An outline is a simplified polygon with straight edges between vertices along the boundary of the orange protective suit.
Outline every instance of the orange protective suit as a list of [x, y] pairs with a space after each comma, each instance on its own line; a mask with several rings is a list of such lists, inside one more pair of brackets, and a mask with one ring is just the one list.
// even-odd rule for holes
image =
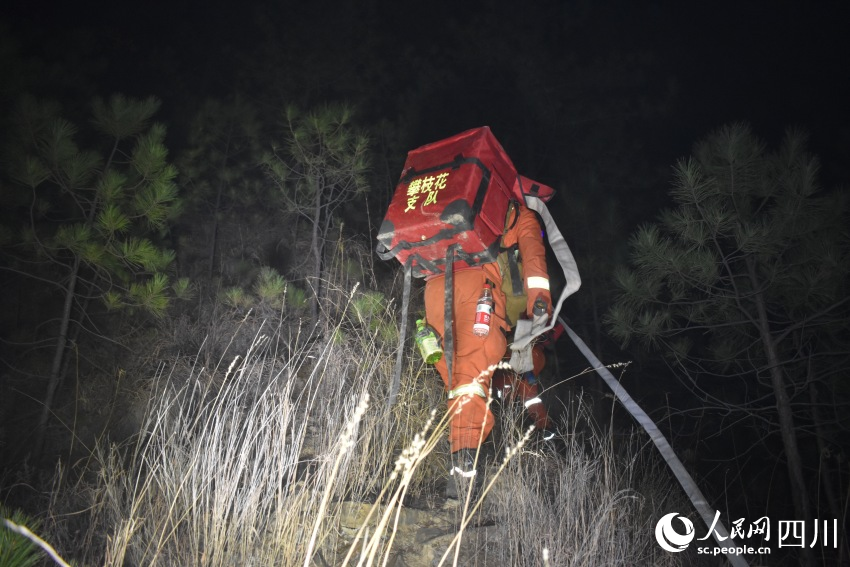
[[535, 344], [532, 353], [534, 367], [532, 372], [535, 381], [530, 380], [525, 376], [520, 376], [509, 370], [500, 370], [495, 373], [491, 385], [495, 396], [506, 402], [517, 400], [523, 403], [529, 416], [538, 431], [549, 429], [552, 425], [546, 406], [540, 398], [540, 384], [536, 381], [545, 366], [545, 355], [542, 344]]
[[[451, 412], [450, 435], [451, 451], [476, 448], [487, 438], [494, 424], [494, 418], [487, 405], [491, 379], [489, 368], [501, 360], [507, 348], [505, 332], [509, 330], [505, 317], [505, 297], [501, 289], [502, 279], [497, 262], [455, 270], [453, 286], [453, 320], [452, 330], [454, 345], [453, 371], [450, 384], [445, 357], [435, 364], [451, 396], [448, 403]], [[517, 217], [508, 219], [508, 229], [501, 240], [504, 248], [517, 244], [523, 263], [523, 284], [528, 295], [527, 314], [531, 314], [535, 299], [542, 297], [551, 308], [551, 298], [546, 267], [545, 251], [540, 224], [534, 212], [521, 205], [513, 213]], [[439, 275], [427, 280], [425, 290], [426, 320], [441, 336], [444, 332], [445, 276]], [[494, 308], [491, 319], [489, 334], [485, 337], [477, 337], [472, 333], [477, 302], [487, 281], [493, 283]]]

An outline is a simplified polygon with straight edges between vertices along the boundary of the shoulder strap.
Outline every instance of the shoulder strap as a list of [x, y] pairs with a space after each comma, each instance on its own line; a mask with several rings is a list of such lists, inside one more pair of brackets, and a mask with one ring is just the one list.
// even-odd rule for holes
[[399, 337], [399, 345], [394, 372], [387, 401], [387, 408], [391, 409], [395, 402], [399, 393], [401, 373], [404, 350], [404, 344], [406, 337], [411, 281], [412, 261], [412, 257], [408, 257], [404, 265], [404, 271], [402, 309]]
[[505, 220], [505, 226], [503, 232], [503, 236], [507, 234], [514, 227], [518, 221], [519, 217], [519, 202], [512, 198], [509, 202]]
[[460, 245], [455, 243], [449, 246], [447, 250], [444, 282], [445, 286], [444, 295], [444, 334], [443, 339], [444, 353], [447, 369], [448, 390], [451, 391], [453, 386], [453, 368], [454, 346], [453, 333], [452, 328], [454, 320], [453, 309], [453, 266], [455, 251]]
[[514, 245], [505, 250], [506, 267], [510, 275], [511, 283], [511, 291], [513, 296], [520, 296], [524, 295], [523, 279], [518, 260], [518, 245]]

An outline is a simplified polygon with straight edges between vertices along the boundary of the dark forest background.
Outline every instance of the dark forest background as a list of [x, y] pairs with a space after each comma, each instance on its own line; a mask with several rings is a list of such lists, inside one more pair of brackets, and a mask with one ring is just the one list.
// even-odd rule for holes
[[[323, 301], [331, 269], [340, 287], [358, 282], [400, 299], [399, 266], [374, 258], [374, 238], [408, 150], [472, 127], [489, 125], [521, 172], [559, 191], [550, 207], [577, 258], [583, 287], [564, 307], [569, 323], [605, 363], [630, 362], [620, 381], [655, 419], [724, 518], [836, 518], [845, 527], [848, 502], [848, 251], [846, 184], [850, 159], [846, 49], [839, 3], [757, 3], [695, 7], [659, 2], [640, 7], [598, 2], [533, 2], [520, 9], [503, 3], [401, 6], [369, 0], [363, 2], [110, 4], [5, 4], [0, 11], [0, 282], [0, 409], [1, 499], [25, 507], [32, 496], [23, 486], [38, 487], [61, 460], [76, 462], [99, 435], [122, 439], [135, 433], [134, 399], [159, 362], [188, 352], [215, 361], [248, 313], [257, 320], [292, 309], [321, 336], [337, 312]], [[568, 342], [560, 342], [550, 404], [564, 414], [572, 396], [590, 392], [597, 422], [618, 431], [633, 426], [596, 379], [580, 372], [588, 365]], [[692, 256], [695, 248], [713, 242], [714, 256]]]

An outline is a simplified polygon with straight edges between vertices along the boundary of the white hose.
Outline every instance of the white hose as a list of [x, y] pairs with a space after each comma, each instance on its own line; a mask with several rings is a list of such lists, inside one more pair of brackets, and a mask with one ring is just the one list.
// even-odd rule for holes
[[[648, 434], [693, 504], [708, 529], [714, 524], [713, 535], [719, 547], [726, 548], [738, 547], [721, 521], [714, 522], [716, 513], [709, 505], [706, 499], [656, 424], [626, 391], [610, 372], [566, 323], [562, 318], [557, 317], [571, 339], [595, 370], [612, 390], [616, 398], [643, 428]], [[748, 563], [742, 556], [727, 552], [726, 557], [733, 567], [747, 567]]]

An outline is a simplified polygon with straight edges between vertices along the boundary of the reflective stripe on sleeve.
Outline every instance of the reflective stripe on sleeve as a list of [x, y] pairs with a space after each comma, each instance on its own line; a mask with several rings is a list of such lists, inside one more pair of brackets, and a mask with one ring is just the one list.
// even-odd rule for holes
[[537, 404], [542, 403], [542, 401], [539, 397], [535, 397], [528, 400], [524, 402], [524, 407], [528, 408], [533, 405]]
[[550, 286], [548, 278], [536, 276], [531, 276], [526, 279], [528, 289], [542, 289], [549, 290]]

